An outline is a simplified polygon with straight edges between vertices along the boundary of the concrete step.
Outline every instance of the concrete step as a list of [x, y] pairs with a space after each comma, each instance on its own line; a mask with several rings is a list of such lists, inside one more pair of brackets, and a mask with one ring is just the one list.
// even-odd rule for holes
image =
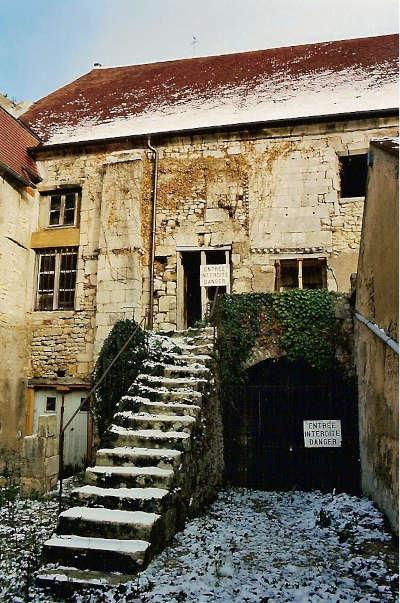
[[202, 355], [204, 354], [209, 355], [213, 350], [213, 344], [209, 343], [201, 343], [197, 344], [193, 343], [190, 343], [186, 341], [177, 342], [177, 347], [185, 354]]
[[107, 449], [98, 449], [96, 457], [96, 466], [103, 466], [155, 466], [166, 469], [171, 469], [180, 464], [181, 451], [170, 449], [155, 449], [132, 447], [116, 447]]
[[119, 426], [113, 425], [110, 429], [110, 433], [117, 437], [115, 443], [117, 447], [122, 447], [127, 446], [131, 447], [154, 448], [163, 448], [168, 449], [173, 448], [179, 450], [186, 450], [190, 445], [190, 435], [185, 432], [168, 431], [164, 432], [159, 430], [136, 430], [124, 428]]
[[207, 354], [187, 354], [183, 353], [181, 354], [175, 353], [170, 354], [174, 364], [182, 365], [185, 366], [196, 365], [198, 364], [207, 366], [212, 361], [212, 357]]
[[148, 562], [150, 555], [150, 543], [143, 540], [107, 539], [74, 535], [55, 535], [44, 543], [43, 556], [45, 563], [54, 563], [56, 559], [58, 563], [74, 568], [133, 574], [142, 568]]
[[174, 473], [171, 469], [164, 469], [152, 466], [146, 467], [124, 467], [102, 466], [88, 467], [85, 476], [88, 484], [104, 487], [148, 487], [168, 489], [168, 487], [172, 481]]
[[165, 414], [152, 414], [143, 412], [141, 413], [134, 413], [130, 411], [125, 411], [114, 414], [114, 424], [120, 425], [124, 427], [138, 429], [153, 429], [163, 431], [184, 431], [189, 434], [196, 420], [192, 417], [183, 415]]
[[176, 378], [150, 375], [144, 373], [139, 375], [136, 380], [138, 383], [155, 388], [161, 388], [171, 390], [188, 390], [201, 391], [207, 382], [206, 379], [199, 377], [174, 377]]
[[96, 506], [129, 511], [143, 511], [161, 514], [171, 501], [171, 495], [167, 489], [155, 488], [106, 488], [90, 485], [86, 485], [72, 490], [72, 499], [80, 506]]
[[196, 405], [173, 403], [153, 402], [145, 401], [140, 404], [139, 408], [139, 412], [145, 412], [157, 414], [170, 414], [188, 416], [197, 417], [201, 410], [201, 406]]
[[184, 389], [180, 390], [170, 390], [159, 388], [137, 383], [131, 386], [130, 391], [132, 394], [147, 398], [151, 401], [173, 402], [176, 401], [190, 404], [194, 402], [197, 403], [201, 402], [202, 396], [201, 392], [194, 390], [188, 390]]
[[147, 374], [155, 376], [176, 378], [183, 377], [193, 378], [200, 377], [207, 377], [210, 373], [210, 369], [203, 364], [199, 363], [192, 363], [191, 365], [175, 364], [176, 363], [168, 364], [162, 364], [150, 361], [145, 363], [142, 368], [144, 374]]
[[72, 534], [90, 537], [95, 533], [96, 537], [105, 538], [132, 540], [145, 540], [151, 542], [156, 535], [157, 531], [156, 526], [160, 519], [160, 515], [141, 511], [130, 511], [101, 508], [79, 507], [73, 507], [60, 514], [58, 522], [58, 534]]
[[64, 598], [61, 600], [72, 600], [74, 593], [90, 589], [102, 590], [104, 591], [109, 590], [127, 582], [135, 580], [136, 576], [132, 574], [122, 574], [118, 572], [105, 572], [62, 566], [56, 569], [53, 564], [41, 568], [41, 572], [36, 576], [36, 584], [45, 589], [50, 589], [55, 595]]

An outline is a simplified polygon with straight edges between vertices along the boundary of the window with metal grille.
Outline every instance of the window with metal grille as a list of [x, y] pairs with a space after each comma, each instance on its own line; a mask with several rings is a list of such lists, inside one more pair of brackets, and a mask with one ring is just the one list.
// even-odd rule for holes
[[46, 412], [55, 412], [56, 410], [56, 397], [47, 397], [46, 400]]
[[49, 225], [50, 227], [55, 226], [75, 226], [77, 222], [77, 215], [80, 198], [80, 190], [67, 190], [65, 191], [58, 191], [50, 194]]
[[76, 281], [77, 259], [78, 250], [74, 247], [68, 247], [64, 248], [53, 248], [38, 250], [38, 277], [36, 301], [36, 310], [47, 310], [70, 309], [74, 309], [75, 289]]
[[277, 260], [275, 263], [275, 291], [283, 291], [293, 289], [308, 289], [327, 288], [326, 258], [311, 258], [303, 259], [297, 259]]
[[340, 169], [341, 198], [362, 197], [366, 196], [366, 191], [368, 167], [368, 154], [359, 154], [355, 155], [343, 156], [339, 157]]

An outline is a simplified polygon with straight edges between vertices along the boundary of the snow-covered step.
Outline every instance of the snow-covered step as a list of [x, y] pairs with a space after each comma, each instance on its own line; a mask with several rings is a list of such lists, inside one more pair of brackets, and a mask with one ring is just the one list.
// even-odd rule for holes
[[199, 363], [194, 363], [190, 365], [176, 364], [175, 363], [169, 364], [162, 364], [152, 361], [144, 362], [142, 369], [144, 373], [155, 376], [176, 377], [207, 377], [210, 373], [210, 369], [203, 364]]
[[196, 344], [184, 342], [179, 342], [181, 343], [177, 343], [177, 346], [183, 353], [188, 354], [188, 353], [196, 355], [201, 354], [210, 354], [213, 350], [213, 345], [208, 343]]
[[173, 448], [179, 450], [184, 450], [188, 448], [190, 444], [190, 434], [183, 432], [170, 431], [152, 430], [135, 430], [121, 427], [116, 425], [111, 425], [110, 431], [116, 438], [116, 446], [126, 446], [148, 448]]
[[169, 414], [173, 413], [175, 415], [188, 415], [193, 417], [197, 417], [201, 410], [200, 406], [196, 405], [180, 403], [172, 403], [157, 402], [145, 401], [140, 404], [139, 409], [139, 413], [140, 411], [158, 414]]
[[189, 433], [195, 422], [195, 418], [185, 415], [163, 414], [137, 413], [133, 413], [129, 411], [124, 411], [114, 415], [115, 424], [138, 429], [154, 429], [162, 431], [185, 431]]
[[50, 589], [64, 600], [73, 600], [74, 593], [87, 589], [106, 590], [117, 587], [122, 584], [136, 579], [135, 574], [122, 574], [119, 572], [103, 572], [94, 570], [80, 569], [73, 567], [64, 566], [54, 567], [54, 563], [43, 567], [36, 578], [36, 583], [40, 586], [44, 588]]
[[59, 563], [77, 568], [105, 571], [118, 571], [122, 573], [136, 573], [148, 560], [150, 552], [150, 543], [144, 540], [108, 539], [75, 535], [55, 535], [44, 543], [43, 552], [44, 560], [48, 563], [57, 561]]
[[179, 464], [182, 452], [174, 449], [157, 449], [133, 447], [129, 447], [125, 446], [105, 449], [98, 449], [96, 457], [96, 466], [156, 466], [162, 468], [170, 469]]
[[169, 390], [165, 388], [157, 388], [142, 384], [136, 383], [130, 387], [130, 392], [131, 392], [140, 396], [149, 398], [152, 401], [161, 401], [166, 402], [181, 401], [185, 403], [200, 402], [202, 398], [202, 393], [198, 391], [191, 389]]
[[72, 498], [79, 505], [97, 506], [130, 511], [143, 511], [157, 513], [161, 514], [166, 507], [171, 498], [169, 491], [163, 488], [126, 488], [122, 487], [116, 488], [106, 488], [90, 485], [86, 485], [72, 490]]
[[181, 365], [206, 365], [210, 363], [212, 359], [211, 355], [203, 354], [196, 355], [194, 354], [186, 354], [184, 353], [180, 354], [176, 353], [172, 353], [170, 356], [174, 363]]
[[174, 472], [170, 469], [164, 469], [152, 466], [146, 467], [123, 467], [103, 466], [87, 467], [86, 474], [86, 481], [90, 484], [105, 487], [118, 487], [122, 486], [129, 487], [145, 487], [168, 488], [173, 478]]
[[160, 518], [159, 514], [151, 513], [140, 511], [130, 511], [101, 508], [79, 507], [73, 507], [61, 513], [59, 517], [58, 530], [58, 534], [73, 534], [81, 536], [90, 536], [94, 534], [98, 537], [105, 538], [115, 538], [144, 540], [151, 541], [153, 531]]
[[145, 374], [140, 374], [137, 378], [138, 383], [154, 387], [158, 387], [173, 390], [199, 390], [203, 389], [208, 380], [201, 377], [171, 377], [157, 376]]

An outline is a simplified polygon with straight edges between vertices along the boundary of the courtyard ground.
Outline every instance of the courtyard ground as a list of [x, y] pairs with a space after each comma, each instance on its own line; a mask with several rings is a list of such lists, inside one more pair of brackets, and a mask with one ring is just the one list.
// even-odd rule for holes
[[[176, 537], [170, 547], [160, 555], [132, 582], [122, 588], [107, 592], [94, 591], [71, 597], [76, 603], [91, 602], [125, 603], [130, 602], [156, 603], [193, 602], [253, 603], [294, 602], [397, 602], [397, 556], [392, 537], [385, 528], [383, 517], [369, 500], [348, 495], [295, 492], [264, 492], [241, 489], [228, 489], [221, 492], [217, 500], [204, 515], [191, 521], [183, 532]], [[55, 501], [25, 501], [17, 499], [15, 506], [14, 528], [10, 524], [10, 510], [3, 506], [0, 510], [1, 557], [0, 562], [0, 601], [16, 603], [27, 601], [53, 601], [50, 596], [32, 586], [30, 577], [41, 543], [54, 529], [57, 509]]]

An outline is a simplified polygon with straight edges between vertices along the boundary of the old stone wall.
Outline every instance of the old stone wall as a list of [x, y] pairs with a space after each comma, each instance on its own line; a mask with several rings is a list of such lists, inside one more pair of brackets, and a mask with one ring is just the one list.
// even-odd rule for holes
[[23, 492], [29, 494], [35, 493], [43, 494], [55, 489], [57, 486], [59, 463], [59, 446], [57, 422], [57, 417], [54, 415], [41, 415], [38, 420], [38, 431], [36, 434], [27, 436], [23, 439], [22, 454], [21, 479], [21, 487]]
[[[363, 204], [363, 199], [341, 200], [339, 188], [339, 154], [367, 152], [369, 141], [372, 137], [394, 133], [396, 125], [393, 117], [265, 129], [252, 132], [212, 133], [154, 140], [159, 153], [156, 244], [154, 322], [156, 329], [171, 329], [184, 327], [179, 321], [179, 258], [177, 252], [180, 248], [217, 249], [226, 245], [230, 250], [232, 269], [232, 292], [273, 290], [275, 281], [275, 260], [287, 257], [326, 257], [328, 264], [328, 286], [333, 290], [349, 291], [349, 275], [356, 269]], [[148, 305], [153, 157], [144, 140], [136, 144], [127, 142], [110, 145], [41, 153], [39, 163], [44, 176], [43, 187], [78, 183], [82, 188], [76, 309], [63, 316], [59, 313], [33, 313], [35, 351], [34, 375], [49, 374], [58, 368], [55, 360], [48, 369], [48, 342], [52, 340], [60, 363], [66, 366], [68, 374], [90, 374], [96, 352], [116, 320], [132, 316], [134, 308], [137, 321], [142, 318]], [[75, 354], [78, 362], [70, 361]]]
[[[356, 353], [359, 391], [360, 443], [362, 478], [362, 486], [365, 493], [371, 496], [387, 515], [393, 528], [398, 531], [398, 371], [398, 355], [364, 325], [356, 320]], [[398, 157], [371, 145], [372, 165], [369, 170], [369, 181], [363, 225], [357, 281], [356, 310], [371, 322], [376, 324], [398, 342]]]
[[0, 356], [0, 448], [19, 448], [24, 428], [25, 414], [25, 385], [29, 367], [30, 329], [27, 313], [31, 306], [33, 294], [33, 277], [34, 253], [29, 249], [30, 235], [37, 220], [37, 200], [33, 190], [21, 187], [11, 180], [0, 176], [0, 339], [1, 343]]

